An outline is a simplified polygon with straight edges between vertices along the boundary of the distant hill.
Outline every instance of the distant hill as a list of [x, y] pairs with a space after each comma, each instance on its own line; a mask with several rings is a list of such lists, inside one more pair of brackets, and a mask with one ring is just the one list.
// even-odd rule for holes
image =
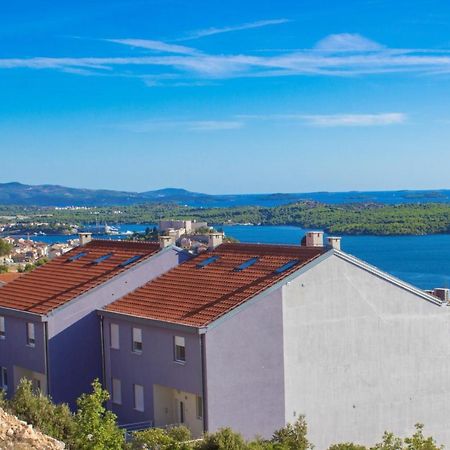
[[56, 185], [26, 185], [18, 182], [0, 183], [0, 204], [7, 205], [36, 206], [99, 206], [126, 205], [146, 203], [175, 203], [198, 207], [260, 206], [275, 206], [303, 200], [310, 200], [333, 204], [356, 203], [377, 203], [392, 204], [411, 203], [450, 202], [450, 190], [411, 191], [413, 190], [397, 191], [361, 192], [357, 191], [351, 192], [280, 193], [259, 194], [215, 195], [199, 193], [177, 188], [167, 188], [139, 193], [122, 191], [73, 188]]

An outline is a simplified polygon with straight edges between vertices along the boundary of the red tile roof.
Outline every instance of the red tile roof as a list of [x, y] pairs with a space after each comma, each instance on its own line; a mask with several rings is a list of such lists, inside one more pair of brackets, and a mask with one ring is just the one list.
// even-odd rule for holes
[[16, 272], [6, 272], [8, 273], [4, 273], [0, 274], [0, 286], [3, 284], [9, 283], [10, 282], [21, 276], [23, 274]]
[[[7, 284], [0, 288], [0, 306], [41, 314], [46, 314], [83, 293], [106, 281], [153, 254], [159, 250], [159, 244], [127, 241], [94, 240], [82, 247], [78, 247], [63, 255], [53, 259], [44, 265], [29, 273], [24, 274], [19, 278]], [[140, 259], [125, 267], [121, 267], [120, 264], [136, 255], [143, 255]], [[97, 264], [93, 263], [97, 258], [112, 252], [111, 257]], [[70, 262], [70, 258], [84, 252], [88, 254]]]
[[[106, 307], [105, 310], [141, 317], [199, 327], [205, 326], [239, 305], [298, 269], [325, 251], [322, 247], [311, 247], [229, 243], [221, 245], [211, 252], [207, 252], [180, 265]], [[235, 271], [236, 267], [254, 257], [258, 257], [257, 262], [241, 271]], [[282, 273], [275, 273], [276, 269], [293, 260], [298, 260], [297, 264]], [[219, 256], [218, 259], [202, 268], [198, 268], [198, 264], [213, 256]]]

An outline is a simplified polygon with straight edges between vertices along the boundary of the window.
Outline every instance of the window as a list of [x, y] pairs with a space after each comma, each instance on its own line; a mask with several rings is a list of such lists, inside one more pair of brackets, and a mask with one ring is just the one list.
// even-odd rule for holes
[[29, 322], [28, 324], [27, 322], [27, 345], [33, 347], [35, 346], [35, 328], [34, 323]]
[[5, 392], [8, 388], [8, 382], [7, 371], [6, 367], [0, 367], [0, 388], [4, 390]]
[[112, 381], [112, 402], [115, 404], [119, 404], [119, 406], [122, 402], [121, 395], [121, 380], [113, 378]]
[[183, 337], [175, 336], [174, 340], [175, 352], [174, 350], [175, 357], [175, 361], [181, 362], [185, 362], [186, 360], [185, 347], [185, 338]]
[[133, 385], [134, 393], [134, 409], [138, 411], [143, 412], [144, 410], [144, 389], [142, 385], [135, 384]]
[[111, 323], [110, 326], [110, 347], [113, 349], [118, 349], [120, 348], [119, 339], [119, 328], [118, 324]]
[[201, 396], [197, 396], [196, 399], [196, 410], [197, 418], [199, 419], [203, 419], [203, 399]]
[[2, 316], [0, 316], [0, 339], [5, 339], [5, 334], [6, 336], [5, 329], [5, 318]]
[[142, 340], [142, 330], [139, 328], [133, 328], [132, 333], [133, 342], [132, 343], [132, 351], [136, 353], [142, 353], [142, 347], [143, 349]]

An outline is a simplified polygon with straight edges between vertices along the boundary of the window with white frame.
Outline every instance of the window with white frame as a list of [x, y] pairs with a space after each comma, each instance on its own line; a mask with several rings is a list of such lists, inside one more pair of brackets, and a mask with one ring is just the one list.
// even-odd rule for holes
[[196, 414], [198, 419], [203, 419], [203, 399], [201, 396], [197, 396], [196, 399]]
[[34, 323], [30, 322], [28, 322], [27, 325], [27, 345], [33, 347], [35, 346], [35, 327]]
[[143, 346], [142, 341], [142, 329], [138, 328], [133, 328], [132, 331], [132, 341], [133, 339], [132, 346], [132, 351], [136, 353], [142, 353]]
[[175, 336], [174, 339], [174, 353], [175, 361], [180, 362], [184, 362], [186, 361], [185, 342], [185, 337]]
[[112, 402], [115, 404], [122, 404], [121, 387], [121, 380], [114, 378], [112, 380]]
[[113, 349], [118, 349], [120, 348], [119, 339], [119, 325], [117, 324], [111, 323], [110, 326], [110, 347]]
[[135, 384], [133, 385], [134, 393], [134, 409], [138, 411], [143, 412], [144, 410], [144, 387], [141, 385]]
[[5, 325], [5, 318], [4, 316], [0, 316], [0, 339], [5, 339], [6, 334]]
[[0, 367], [0, 388], [4, 390], [5, 392], [8, 388], [8, 383], [7, 368], [5, 367]]

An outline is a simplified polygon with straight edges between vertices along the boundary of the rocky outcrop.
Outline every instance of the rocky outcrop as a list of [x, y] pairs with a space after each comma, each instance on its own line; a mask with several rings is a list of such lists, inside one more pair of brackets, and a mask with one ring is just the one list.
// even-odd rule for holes
[[0, 450], [8, 450], [12, 449], [17, 450], [61, 450], [65, 448], [65, 444], [41, 433], [25, 422], [20, 420], [16, 417], [9, 414], [0, 408]]

